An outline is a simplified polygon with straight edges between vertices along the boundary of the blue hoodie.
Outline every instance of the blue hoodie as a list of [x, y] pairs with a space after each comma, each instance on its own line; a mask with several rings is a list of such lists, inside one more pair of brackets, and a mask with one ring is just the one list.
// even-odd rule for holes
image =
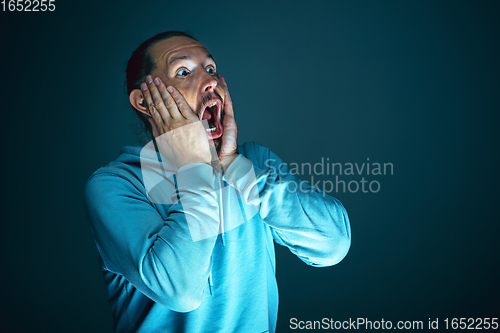
[[[85, 202], [92, 233], [100, 255], [100, 263], [114, 320], [114, 332], [275, 332], [278, 304], [274, 242], [286, 247], [308, 265], [319, 267], [335, 265], [344, 258], [350, 248], [350, 225], [346, 211], [339, 201], [295, 177], [275, 154], [260, 144], [250, 142], [239, 146], [239, 155], [220, 179], [210, 165], [195, 163], [182, 168], [175, 173], [171, 203], [159, 203], [144, 184], [140, 146], [126, 146], [116, 160], [98, 170], [89, 178], [85, 187]], [[216, 231], [194, 239], [193, 232], [197, 227], [187, 221], [188, 217], [200, 221], [200, 225]], [[258, 202], [253, 202], [247, 194], [250, 188], [258, 191]], [[217, 192], [217, 181], [230, 190]], [[248, 213], [251, 206], [258, 207], [256, 214]], [[187, 213], [186, 204], [190, 202], [195, 202]], [[159, 163], [153, 159], [148, 163], [152, 165]]]

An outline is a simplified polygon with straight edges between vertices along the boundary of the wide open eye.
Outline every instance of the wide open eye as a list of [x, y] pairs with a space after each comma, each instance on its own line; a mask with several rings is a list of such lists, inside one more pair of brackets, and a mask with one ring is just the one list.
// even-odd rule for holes
[[206, 67], [206, 71], [212, 75], [215, 75], [216, 74], [216, 70], [214, 66], [212, 65], [210, 65]]
[[191, 73], [186, 69], [184, 68], [180, 68], [182, 69], [179, 69], [176, 73], [177, 76], [185, 78], [183, 77], [185, 77]]

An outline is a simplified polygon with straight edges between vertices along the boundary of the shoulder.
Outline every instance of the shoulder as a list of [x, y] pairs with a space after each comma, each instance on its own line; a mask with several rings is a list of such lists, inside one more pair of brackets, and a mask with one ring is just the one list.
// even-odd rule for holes
[[242, 144], [238, 145], [238, 152], [244, 156], [257, 166], [261, 166], [265, 165], [265, 161], [270, 157], [270, 149], [264, 146], [259, 143], [252, 141], [246, 142]]
[[273, 167], [271, 166], [282, 164], [282, 160], [272, 151], [267, 147], [259, 143], [252, 141], [246, 142], [238, 146], [238, 151], [253, 163], [253, 164], [261, 169], [269, 169]]
[[144, 187], [142, 179], [141, 170], [140, 155], [141, 147], [137, 146], [127, 146], [122, 148], [118, 157], [106, 165], [96, 170], [85, 182], [84, 190], [86, 197], [90, 194], [95, 195], [97, 194], [110, 193], [117, 191], [124, 190], [130, 191], [131, 190], [142, 192], [140, 189]]

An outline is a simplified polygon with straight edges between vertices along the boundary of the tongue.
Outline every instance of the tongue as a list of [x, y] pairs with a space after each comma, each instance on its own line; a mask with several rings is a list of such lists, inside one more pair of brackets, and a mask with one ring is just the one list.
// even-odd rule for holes
[[211, 114], [209, 110], [208, 111], [208, 107], [204, 112], [202, 118], [203, 119], [211, 119]]

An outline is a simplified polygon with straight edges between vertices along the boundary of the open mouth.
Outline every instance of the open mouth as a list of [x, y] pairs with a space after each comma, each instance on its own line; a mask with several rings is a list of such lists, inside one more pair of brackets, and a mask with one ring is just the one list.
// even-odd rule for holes
[[222, 104], [219, 99], [212, 99], [203, 106], [202, 111], [200, 116], [200, 120], [207, 120], [209, 126], [210, 127], [206, 129], [208, 138], [210, 139], [214, 139], [218, 138], [222, 136], [223, 129], [222, 125], [220, 121], [221, 117], [221, 112]]

